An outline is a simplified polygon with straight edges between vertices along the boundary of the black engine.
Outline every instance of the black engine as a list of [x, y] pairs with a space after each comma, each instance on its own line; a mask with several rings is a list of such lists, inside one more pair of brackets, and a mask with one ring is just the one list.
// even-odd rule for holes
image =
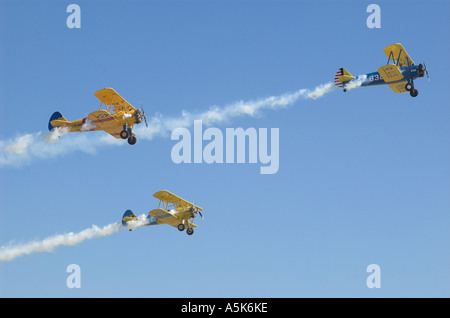
[[419, 64], [417, 68], [418, 73], [418, 77], [424, 77], [425, 73], [425, 69], [426, 70], [423, 64]]
[[142, 122], [142, 114], [140, 110], [138, 109], [136, 109], [134, 113], [135, 121], [136, 124], [138, 124]]

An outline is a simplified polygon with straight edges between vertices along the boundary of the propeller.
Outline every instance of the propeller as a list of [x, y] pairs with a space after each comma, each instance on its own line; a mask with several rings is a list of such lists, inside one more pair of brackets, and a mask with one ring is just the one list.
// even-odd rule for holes
[[430, 81], [430, 77], [426, 65], [424, 61], [423, 63], [419, 64], [418, 69], [419, 75], [418, 73], [419, 77], [423, 77], [425, 74], [426, 73], [428, 81]]
[[139, 102], [140, 107], [142, 116], [143, 117], [147, 128], [148, 128], [148, 125], [145, 112], [143, 106], [142, 107], [141, 102]]
[[427, 67], [426, 66], [425, 62], [423, 62], [424, 71], [426, 72], [427, 78], [430, 83], [430, 78]]
[[204, 218], [202, 214], [199, 210], [197, 206], [193, 205], [194, 206], [191, 206], [190, 210], [191, 214], [191, 218], [195, 218], [197, 216], [197, 212], [201, 217], [203, 221]]
[[141, 106], [142, 111], [142, 115], [144, 119], [147, 129], [148, 128], [148, 124], [144, 110], [143, 106], [142, 108]]

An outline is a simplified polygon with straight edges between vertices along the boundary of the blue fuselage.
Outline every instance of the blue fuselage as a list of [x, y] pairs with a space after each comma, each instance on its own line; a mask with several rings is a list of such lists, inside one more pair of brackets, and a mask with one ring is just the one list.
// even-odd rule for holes
[[[392, 84], [400, 82], [406, 81], [410, 82], [418, 77], [424, 76], [422, 75], [424, 74], [420, 75], [418, 69], [418, 65], [414, 65], [410, 67], [406, 66], [400, 68], [400, 72], [401, 72], [404, 78], [398, 81], [389, 82], [389, 84]], [[366, 74], [366, 77], [364, 81], [362, 81], [361, 86], [367, 86], [387, 84], [382, 78], [379, 72], [374, 72]]]

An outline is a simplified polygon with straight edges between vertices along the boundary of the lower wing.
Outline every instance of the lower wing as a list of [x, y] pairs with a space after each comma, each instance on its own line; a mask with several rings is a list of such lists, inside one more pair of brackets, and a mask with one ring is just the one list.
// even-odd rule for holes
[[391, 64], [387, 64], [379, 68], [378, 71], [381, 76], [385, 82], [395, 93], [400, 93], [407, 92], [405, 86], [407, 83], [407, 81], [402, 74], [396, 65]]
[[397, 82], [393, 84], [388, 84], [389, 87], [396, 93], [402, 93], [407, 92], [405, 86], [408, 82], [405, 80], [406, 81], [398, 82]]
[[151, 211], [148, 214], [152, 216], [156, 219], [157, 224], [167, 224], [176, 227], [183, 222], [184, 219], [186, 226], [188, 223], [188, 227], [196, 227], [198, 226], [194, 224], [189, 222], [189, 218], [190, 214], [185, 214], [184, 212], [180, 212], [172, 214], [172, 213], [162, 209], [155, 209]]
[[96, 125], [96, 130], [103, 130], [110, 134], [116, 138], [120, 138], [120, 132], [124, 129], [115, 118], [111, 114], [104, 110], [99, 110], [93, 112], [88, 115], [88, 118]]

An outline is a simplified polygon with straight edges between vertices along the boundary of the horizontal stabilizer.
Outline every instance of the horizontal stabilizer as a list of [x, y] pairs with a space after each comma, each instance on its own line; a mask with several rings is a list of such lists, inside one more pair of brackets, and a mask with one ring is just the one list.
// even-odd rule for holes
[[65, 118], [58, 112], [54, 112], [50, 118], [48, 126], [48, 129], [51, 131], [53, 128], [61, 126], [65, 124], [69, 123], [66, 118]]
[[335, 76], [334, 81], [335, 86], [342, 87], [344, 86], [344, 83], [348, 82], [356, 78], [350, 74], [345, 68], [341, 68], [336, 72]]

